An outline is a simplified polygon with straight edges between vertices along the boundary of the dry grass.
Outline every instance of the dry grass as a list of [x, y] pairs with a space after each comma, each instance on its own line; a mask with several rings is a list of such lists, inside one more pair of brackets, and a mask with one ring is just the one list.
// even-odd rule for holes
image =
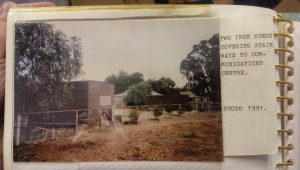
[[149, 117], [148, 112], [141, 113], [141, 117], [146, 119], [140, 119], [139, 124], [131, 125], [124, 125], [118, 124], [105, 128], [89, 129], [78, 133], [74, 136], [70, 136], [67, 132], [65, 138], [62, 137], [57, 140], [46, 141], [35, 144], [22, 145], [14, 148], [14, 161], [44, 161], [48, 162], [53, 161], [116, 161], [130, 160], [133, 161], [137, 160], [160, 161], [219, 161], [223, 159], [222, 134], [221, 113], [186, 113], [181, 116], [163, 115], [159, 121], [152, 121]]

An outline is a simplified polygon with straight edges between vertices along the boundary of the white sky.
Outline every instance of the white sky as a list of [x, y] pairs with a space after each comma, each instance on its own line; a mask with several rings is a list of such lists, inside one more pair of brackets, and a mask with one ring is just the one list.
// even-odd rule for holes
[[134, 72], [139, 72], [143, 74], [145, 80], [152, 79], [158, 79], [161, 77], [169, 77], [175, 81], [177, 87], [182, 87], [187, 81], [183, 75], [179, 72], [180, 63], [192, 49], [193, 45], [197, 44], [202, 40], [207, 40], [214, 34], [219, 33], [218, 21], [210, 19], [195, 19], [190, 18], [188, 19], [160, 19], [136, 20], [86, 21], [54, 21], [49, 23], [54, 24], [56, 28], [61, 30], [69, 36], [78, 36], [82, 38], [83, 66], [83, 70], [85, 74], [77, 80], [93, 80], [104, 81], [107, 76], [114, 74], [118, 74], [119, 70], [124, 70], [130, 74]]

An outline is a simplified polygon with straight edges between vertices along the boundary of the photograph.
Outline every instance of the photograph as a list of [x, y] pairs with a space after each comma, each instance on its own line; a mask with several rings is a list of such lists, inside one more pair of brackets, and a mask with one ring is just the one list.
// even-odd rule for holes
[[187, 162], [210, 161], [223, 161], [223, 151], [220, 65], [219, 32], [219, 23], [218, 19], [194, 18], [153, 18], [70, 20], [29, 21], [15, 23], [14, 48], [14, 107], [13, 111], [14, 123], [13, 162], [106, 162], [129, 161], [182, 161]]

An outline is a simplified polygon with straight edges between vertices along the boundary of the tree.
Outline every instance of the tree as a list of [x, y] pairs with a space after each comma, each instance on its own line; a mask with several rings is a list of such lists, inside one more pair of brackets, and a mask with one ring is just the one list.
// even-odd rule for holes
[[148, 82], [151, 86], [153, 91], [163, 94], [178, 94], [178, 92], [175, 88], [176, 83], [173, 80], [169, 78], [162, 77], [158, 80], [155, 80], [149, 79]]
[[127, 90], [128, 90], [129, 86], [136, 84], [140, 82], [144, 81], [143, 76], [143, 74], [136, 72], [129, 75], [127, 72], [123, 71], [119, 71], [118, 75], [114, 75], [114, 74], [110, 76], [106, 77], [105, 82], [106, 82], [114, 84], [115, 88], [115, 94], [118, 94], [123, 92]]
[[144, 81], [137, 84], [135, 84], [129, 87], [128, 94], [125, 98], [126, 101], [128, 105], [132, 105], [134, 106], [146, 104], [145, 103], [146, 96], [150, 95], [152, 91], [151, 86], [146, 82]]
[[82, 73], [81, 71], [82, 63], [81, 40], [76, 36], [69, 38], [62, 32], [55, 29], [53, 25], [46, 23], [22, 23], [16, 24], [15, 31], [15, 94], [15, 110], [17, 113], [24, 112], [29, 112], [45, 110], [57, 110], [62, 106], [72, 100], [71, 85], [69, 82], [77, 77]]
[[206, 96], [210, 97], [212, 101], [219, 102], [221, 101], [220, 92], [220, 68], [219, 45], [219, 35], [215, 34], [208, 40], [203, 40], [198, 44], [193, 46], [193, 49], [181, 63], [180, 66], [180, 72], [187, 78], [188, 82], [185, 87], [187, 89], [192, 91], [199, 96]]

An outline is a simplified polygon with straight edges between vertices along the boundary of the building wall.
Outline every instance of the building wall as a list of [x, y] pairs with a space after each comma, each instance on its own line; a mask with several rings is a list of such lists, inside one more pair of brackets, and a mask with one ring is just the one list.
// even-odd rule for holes
[[73, 94], [73, 102], [72, 102], [66, 106], [65, 105], [63, 110], [72, 109], [83, 109], [94, 108], [98, 108], [101, 106], [106, 106], [111, 107], [114, 93], [114, 86], [113, 84], [96, 81], [75, 81], [77, 82], [72, 82], [73, 88], [72, 92]]
[[78, 81], [76, 82], [72, 82], [73, 88], [72, 92], [73, 94], [74, 105], [72, 105], [73, 108], [71, 109], [84, 109], [88, 108], [89, 94], [87, 93], [88, 89], [88, 81]]
[[185, 104], [189, 102], [189, 98], [188, 95], [162, 95], [158, 96], [147, 96], [146, 99], [146, 105], [151, 105], [168, 104]]
[[[105, 102], [107, 108], [101, 110], [109, 115], [111, 112], [111, 106], [112, 100], [114, 93], [114, 84], [105, 83], [97, 81], [77, 81], [72, 83], [73, 87], [72, 91], [73, 95], [73, 102], [72, 102], [65, 106], [63, 106], [61, 110], [69, 110], [86, 109], [99, 108], [101, 103], [100, 99], [103, 99], [103, 95], [105, 100], [110, 100], [110, 106], [108, 101]], [[76, 111], [64, 111], [64, 112], [41, 114], [31, 116], [31, 121], [36, 122], [62, 123], [71, 122], [73, 123], [76, 122]], [[91, 118], [91, 120], [85, 121], [89, 124], [96, 124], [93, 118], [98, 119], [101, 111], [100, 110], [92, 110], [88, 111], [79, 111], [79, 119], [86, 119]], [[55, 126], [59, 128], [66, 127], [69, 125], [65, 125], [61, 127]]]
[[[110, 120], [112, 119], [112, 106], [114, 91], [114, 86], [113, 84], [96, 81], [88, 81], [88, 108], [93, 108], [106, 107], [102, 109], [101, 108], [101, 112], [107, 116], [104, 116]], [[91, 119], [92, 118], [97, 119], [97, 117], [100, 113], [100, 111], [98, 110], [93, 110], [89, 113], [88, 117]], [[89, 125], [93, 126], [94, 125], [90, 123], [94, 121], [89, 121]]]
[[95, 81], [88, 81], [88, 108], [97, 108], [101, 106], [107, 106], [111, 107], [113, 100], [114, 90], [114, 86], [113, 84]]

